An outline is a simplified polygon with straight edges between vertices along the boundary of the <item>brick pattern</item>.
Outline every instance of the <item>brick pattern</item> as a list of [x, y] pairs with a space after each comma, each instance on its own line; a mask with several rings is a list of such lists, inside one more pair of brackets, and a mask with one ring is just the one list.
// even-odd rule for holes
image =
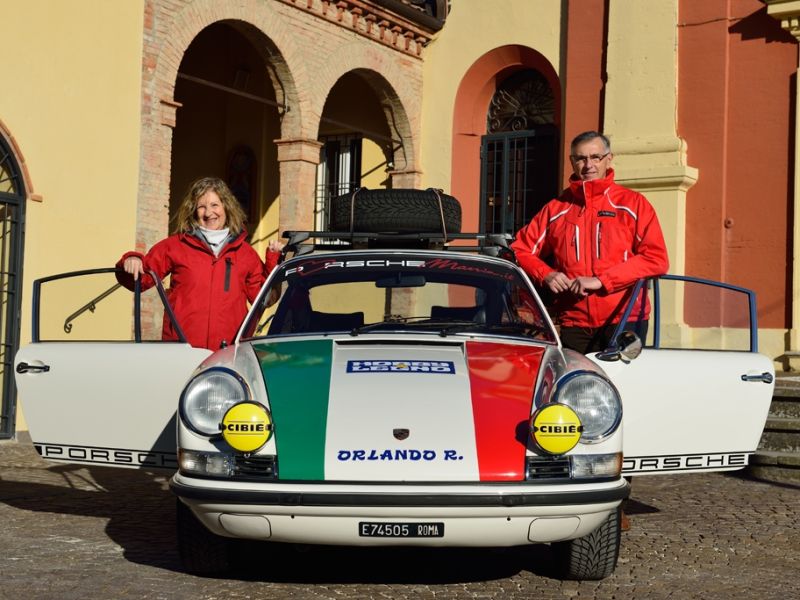
[[432, 36], [430, 31], [403, 18], [396, 14], [370, 2], [363, 0], [279, 0], [285, 3], [305, 11], [312, 16], [335, 23], [371, 40], [413, 56], [420, 56], [424, 47], [430, 40]]

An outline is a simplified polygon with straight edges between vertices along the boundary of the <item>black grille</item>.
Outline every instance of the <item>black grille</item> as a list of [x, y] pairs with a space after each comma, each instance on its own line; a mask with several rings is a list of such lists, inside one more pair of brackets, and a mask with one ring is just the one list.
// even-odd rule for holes
[[570, 461], [569, 457], [527, 457], [527, 480], [536, 480], [570, 479]]
[[277, 476], [277, 464], [275, 456], [245, 456], [235, 455], [234, 477], [242, 479], [275, 479]]

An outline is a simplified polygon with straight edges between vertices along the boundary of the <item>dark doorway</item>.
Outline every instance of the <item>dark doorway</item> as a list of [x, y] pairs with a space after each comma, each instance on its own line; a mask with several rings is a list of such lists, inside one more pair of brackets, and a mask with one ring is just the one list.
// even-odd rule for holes
[[[279, 171], [276, 146], [272, 141], [281, 137], [280, 118], [284, 109], [277, 100], [272, 80], [274, 69], [264, 54], [268, 40], [259, 38], [251, 26], [236, 22], [217, 22], [203, 29], [188, 47], [181, 62], [175, 88], [175, 99], [180, 105], [173, 134], [171, 164], [170, 217], [174, 217], [179, 204], [191, 183], [200, 177], [213, 176], [222, 178], [227, 182], [242, 205], [249, 220], [247, 230], [253, 236], [266, 234], [258, 227], [279, 195]], [[268, 237], [275, 234], [270, 229]]]
[[0, 134], [0, 386], [2, 386], [2, 405], [0, 409], [0, 439], [6, 439], [14, 436], [16, 415], [16, 394], [13, 371], [13, 360], [19, 345], [20, 324], [19, 319], [21, 299], [20, 287], [21, 283], [25, 203], [26, 194], [19, 166], [9, 145]]
[[545, 79], [537, 70], [528, 69], [514, 73], [500, 84], [492, 99], [487, 117], [487, 134], [482, 137], [481, 158], [481, 208], [480, 221], [481, 231], [489, 233], [515, 233], [533, 217], [545, 203], [558, 194], [558, 176], [560, 139], [557, 126], [554, 122], [555, 105], [553, 92]]

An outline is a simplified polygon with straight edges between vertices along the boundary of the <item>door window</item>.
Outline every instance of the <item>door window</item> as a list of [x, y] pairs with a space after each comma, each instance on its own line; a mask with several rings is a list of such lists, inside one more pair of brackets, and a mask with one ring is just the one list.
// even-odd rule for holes
[[755, 294], [751, 290], [719, 282], [686, 276], [666, 275], [640, 284], [646, 293], [647, 303], [643, 305], [645, 296], [639, 294], [636, 301], [630, 300], [622, 321], [633, 325], [649, 310], [647, 328], [637, 327], [642, 331], [646, 329], [645, 347], [677, 350], [684, 349], [758, 352], [756, 303]]
[[[36, 280], [34, 284], [33, 315], [33, 342], [80, 342], [95, 341], [144, 342], [161, 340], [161, 319], [155, 328], [141, 326], [142, 306], [158, 306], [174, 324], [176, 320], [167, 302], [164, 290], [160, 282], [144, 291], [137, 285], [134, 290], [129, 290], [118, 282], [116, 269], [95, 269], [61, 274]], [[176, 327], [180, 339], [185, 339], [179, 327]]]

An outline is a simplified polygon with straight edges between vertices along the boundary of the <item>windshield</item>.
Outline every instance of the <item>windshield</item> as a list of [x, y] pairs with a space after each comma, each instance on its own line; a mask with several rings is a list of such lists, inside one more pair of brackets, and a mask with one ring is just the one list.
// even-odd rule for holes
[[311, 256], [290, 260], [279, 267], [270, 282], [269, 288], [262, 291], [243, 331], [243, 338], [308, 334], [347, 333], [354, 336], [390, 331], [409, 331], [446, 336], [467, 333], [513, 336], [555, 342], [555, 335], [535, 296], [512, 264], [468, 255], [434, 256], [410, 252], [371, 252], [332, 256]]

